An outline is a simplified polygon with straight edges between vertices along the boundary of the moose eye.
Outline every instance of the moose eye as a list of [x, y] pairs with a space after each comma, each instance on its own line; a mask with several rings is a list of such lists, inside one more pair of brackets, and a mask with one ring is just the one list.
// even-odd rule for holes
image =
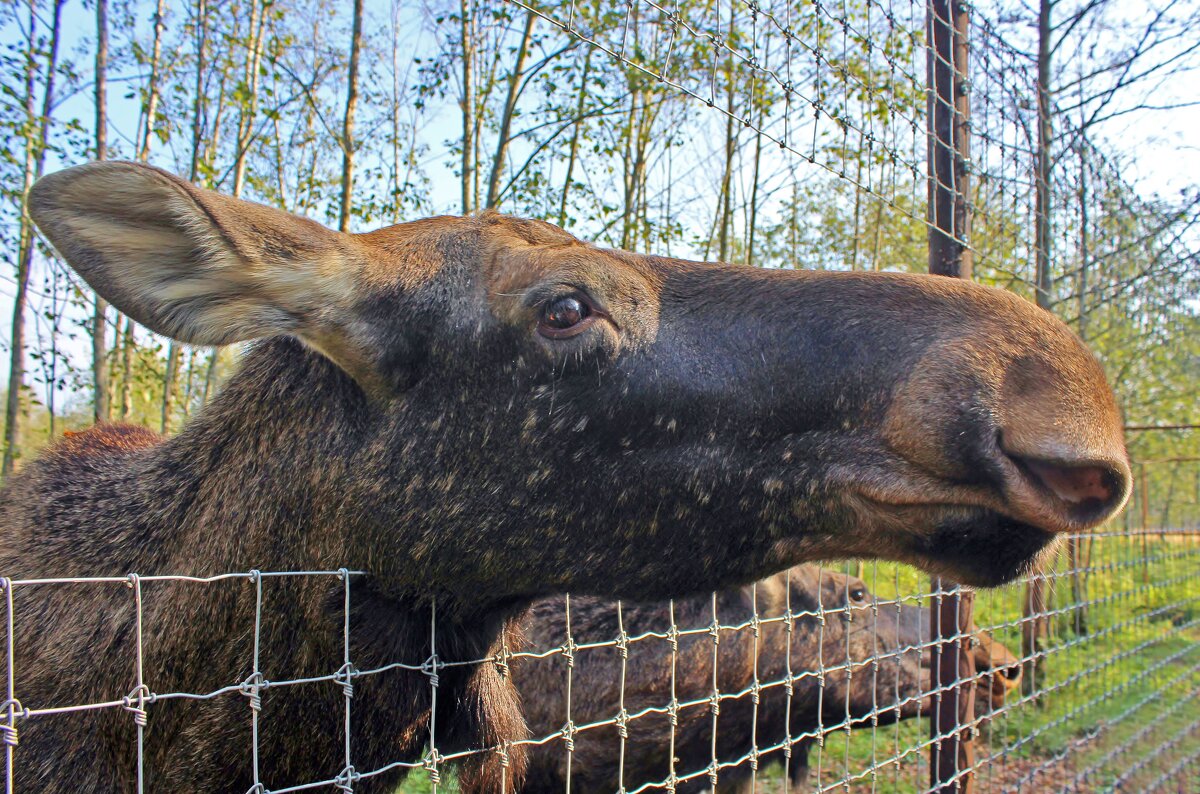
[[593, 311], [588, 303], [576, 296], [564, 296], [553, 299], [544, 305], [538, 325], [539, 333], [548, 338], [556, 339], [570, 337], [582, 332], [589, 326], [594, 318]]
[[849, 590], [849, 597], [852, 603], [859, 604], [864, 604], [867, 600], [867, 593], [864, 587], [855, 587]]

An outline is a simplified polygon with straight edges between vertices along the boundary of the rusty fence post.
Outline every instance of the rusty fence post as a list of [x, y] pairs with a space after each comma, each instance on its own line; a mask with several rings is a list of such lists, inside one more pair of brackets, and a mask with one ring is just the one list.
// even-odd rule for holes
[[931, 609], [931, 632], [933, 636], [931, 674], [931, 689], [934, 693], [931, 716], [930, 792], [967, 794], [973, 790], [974, 740], [973, 724], [976, 693], [974, 647], [976, 641], [971, 630], [974, 593], [962, 590], [957, 584], [934, 578], [935, 589]]
[[[931, 274], [971, 279], [974, 259], [969, 244], [972, 213], [970, 190], [970, 121], [968, 63], [968, 3], [957, 0], [927, 0], [927, 55], [928, 193], [928, 261]], [[933, 712], [931, 716], [930, 792], [966, 794], [972, 790], [974, 694], [975, 661], [971, 646], [973, 595], [955, 584], [936, 577], [931, 582], [934, 594], [931, 625]]]

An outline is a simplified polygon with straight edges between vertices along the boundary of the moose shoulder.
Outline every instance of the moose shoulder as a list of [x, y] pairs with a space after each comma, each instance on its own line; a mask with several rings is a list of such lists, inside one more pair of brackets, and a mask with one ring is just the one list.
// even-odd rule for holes
[[[428, 657], [430, 603], [438, 604], [438, 655], [448, 659], [486, 658], [533, 597], [559, 591], [648, 599], [742, 584], [805, 560], [838, 556], [887, 557], [985, 586], [1014, 578], [1052, 545], [1057, 533], [1094, 526], [1124, 504], [1130, 480], [1118, 411], [1097, 361], [1062, 323], [1017, 297], [971, 284], [922, 276], [785, 272], [689, 262], [596, 248], [549, 224], [494, 215], [426, 219], [360, 235], [340, 234], [286, 213], [201, 190], [158, 169], [127, 163], [96, 163], [49, 175], [31, 193], [29, 211], [54, 246], [97, 292], [149, 329], [190, 344], [213, 345], [260, 339], [221, 394], [172, 440], [103, 427], [61, 443], [5, 486], [0, 564], [13, 577], [354, 568], [371, 574], [353, 586], [352, 655], [357, 668]], [[26, 708], [111, 700], [126, 693], [134, 612], [127, 592], [32, 588], [15, 592], [17, 693]], [[254, 602], [247, 588], [162, 583], [144, 593], [145, 680], [153, 692], [213, 690], [247, 675]], [[250, 787], [249, 724], [244, 699], [155, 702], [146, 733], [147, 768], [155, 787], [173, 790], [244, 790]], [[23, 725], [17, 779], [43, 791], [128, 788], [134, 730], [127, 714], [111, 710], [31, 719]], [[339, 687], [268, 690], [260, 723], [262, 781], [271, 789], [329, 778], [343, 770]], [[328, 673], [340, 667], [342, 585], [323, 580], [281, 578], [264, 587], [263, 670], [268, 679]], [[352, 743], [356, 770], [417, 758], [428, 736], [429, 684], [418, 672], [395, 671], [356, 681]], [[523, 727], [511, 684], [485, 665], [444, 670], [438, 701], [439, 749], [519, 738]], [[467, 783], [490, 775], [490, 759], [465, 772]], [[396, 778], [379, 774], [355, 789], [385, 788]]]

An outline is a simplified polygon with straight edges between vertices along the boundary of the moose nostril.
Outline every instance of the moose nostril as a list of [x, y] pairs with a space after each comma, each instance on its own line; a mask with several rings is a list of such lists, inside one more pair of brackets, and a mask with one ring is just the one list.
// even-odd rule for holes
[[1115, 474], [1107, 468], [1094, 465], [1084, 465], [1076, 466], [1028, 459], [1022, 462], [1036, 479], [1065, 502], [1073, 505], [1085, 507], [1092, 506], [1096, 507], [1105, 506], [1114, 500], [1118, 492], [1118, 485]]
[[[1098, 449], [1092, 444], [1075, 445], [1042, 441], [1038, 446], [1028, 440], [1022, 444], [1008, 432], [997, 435], [997, 445], [1001, 454], [1005, 494], [1011, 507], [1025, 519], [1051, 532], [1077, 531], [1089, 528], [1108, 518], [1123, 505], [1130, 489], [1132, 477], [1122, 449]], [[1081, 446], [1087, 449], [1071, 448]]]
[[1021, 667], [1013, 665], [1007, 667], [1001, 668], [1000, 673], [1003, 677], [1011, 681], [1013, 681], [1019, 678], [1021, 673]]

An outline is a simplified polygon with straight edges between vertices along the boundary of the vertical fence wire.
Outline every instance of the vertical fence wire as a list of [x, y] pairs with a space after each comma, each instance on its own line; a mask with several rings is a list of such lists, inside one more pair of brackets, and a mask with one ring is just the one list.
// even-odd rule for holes
[[[530, 724], [530, 737], [493, 746], [446, 746], [454, 703], [440, 690], [440, 672], [496, 661], [439, 657], [437, 604], [430, 600], [429, 656], [361, 671], [354, 666], [351, 581], [359, 571], [248, 571], [206, 577], [130, 574], [126, 577], [0, 578], [6, 606], [6, 696], [0, 734], [5, 746], [7, 792], [12, 792], [21, 760], [17, 734], [70, 714], [130, 711], [136, 731], [136, 789], [148, 787], [154, 735], [146, 707], [176, 699], [204, 702], [246, 696], [251, 710], [249, 763], [253, 794], [321, 789], [351, 792], [362, 779], [415, 770], [434, 792], [448, 789], [459, 764], [494, 753], [501, 761], [500, 792], [509, 791], [507, 758], [517, 745], [561, 779], [561, 791], [589, 790], [573, 777], [624, 794], [748, 783], [773, 790], [849, 791], [859, 787], [947, 791], [1156, 790], [1193, 783], [1200, 752], [1200, 528], [1194, 503], [1186, 521], [1170, 522], [1173, 499], [1166, 495], [1156, 524], [1145, 462], [1140, 466], [1135, 518], [1070, 539], [1064, 553], [1014, 586], [965, 600], [939, 578], [930, 583], [901, 566], [873, 562], [868, 582], [829, 568], [805, 565], [742, 589], [653, 605], [560, 597], [565, 633], [539, 643], [538, 626], [526, 626], [530, 646], [501, 654], [523, 698], [555, 698], [552, 724]], [[749, 130], [769, 151], [767, 166], [792, 177], [792, 197], [803, 179], [821, 179], [853, 208], [849, 269], [887, 269], [889, 225], [907, 224], [955, 249], [957, 271], [1032, 296], [1041, 282], [1018, 263], [1035, 261], [1038, 133], [1030, 103], [1042, 99], [1028, 78], [1032, 64], [990, 21], [959, 3], [895, 1], [784, 3], [732, 0], [701, 6], [677, 0], [626, 0], [623, 6], [510, 0], [553, 25], [564, 41], [586, 46], [731, 129]], [[75, 703], [21, 701], [14, 594], [80, 586], [130, 587], [134, 603], [135, 687], [119, 700]], [[253, 659], [249, 677], [209, 691], [151, 691], [145, 667], [143, 585], [152, 582], [214, 584], [244, 578], [254, 587]], [[1145, 278], [1119, 269], [1117, 244], [1100, 244], [1102, 225], [1131, 218], [1123, 244], [1135, 246], [1166, 221], [1129, 191], [1119, 168], [1081, 134], [1046, 189], [1064, 232], [1081, 240], [1051, 307], [1085, 331], [1104, 300], [1136, 290]], [[341, 667], [309, 678], [268, 681], [261, 668], [265, 577], [315, 577], [341, 587]], [[264, 730], [263, 697], [273, 687], [326, 687], [332, 683], [342, 692], [342, 766], [325, 778], [271, 790], [260, 769]], [[425, 676], [430, 704], [424, 755], [356, 770], [352, 710], [355, 681], [391, 670]], [[561, 672], [554, 687], [521, 689], [540, 667]], [[929, 153], [947, 162], [927, 172]], [[793, 236], [794, 265], [806, 263]]]

